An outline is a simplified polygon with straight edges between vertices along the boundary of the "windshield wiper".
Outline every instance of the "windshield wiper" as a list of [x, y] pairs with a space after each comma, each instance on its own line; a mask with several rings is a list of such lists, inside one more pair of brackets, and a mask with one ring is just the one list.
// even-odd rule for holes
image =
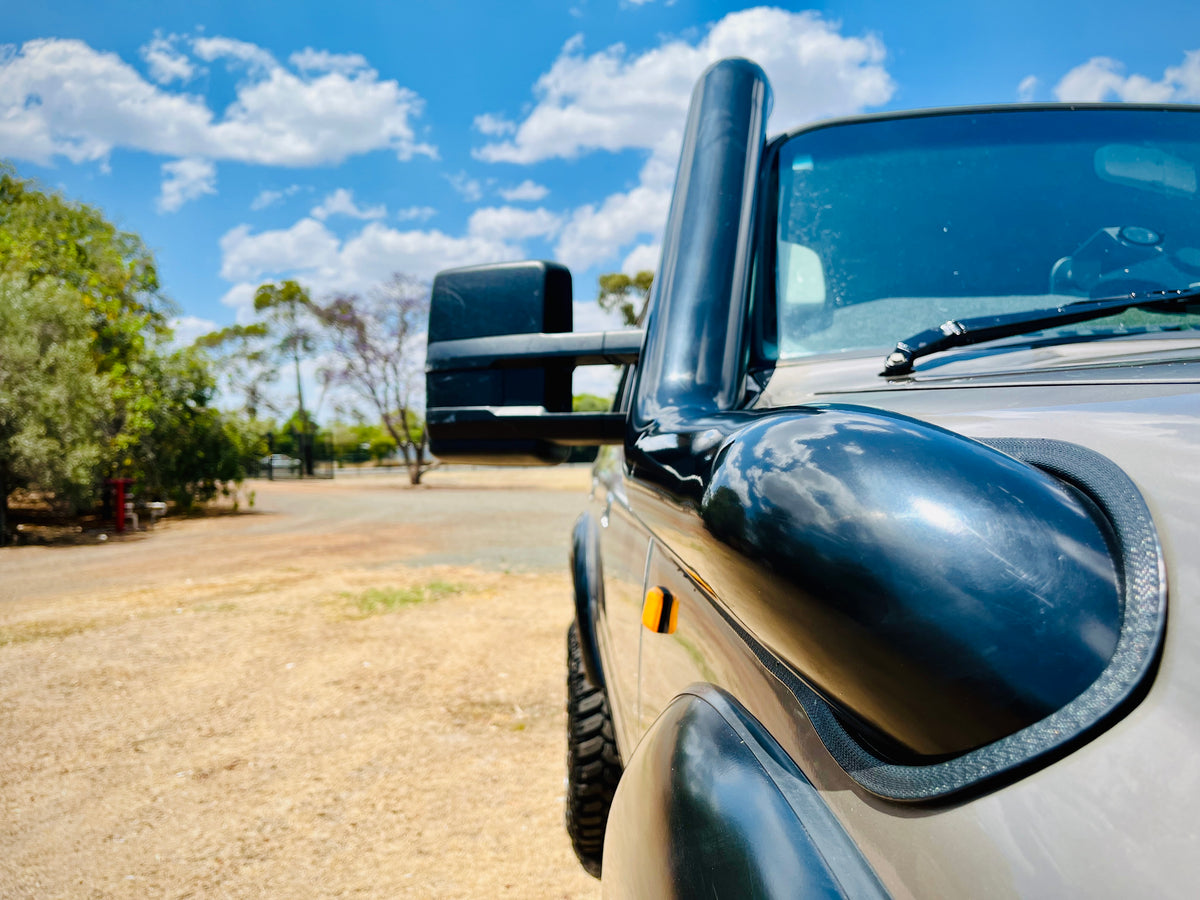
[[1102, 317], [1133, 308], [1169, 309], [1177, 305], [1184, 305], [1200, 296], [1200, 286], [1190, 286], [1184, 289], [1153, 291], [1070, 303], [1055, 308], [1027, 311], [1005, 315], [985, 316], [949, 321], [900, 341], [886, 359], [882, 376], [909, 374], [916, 359], [949, 349], [1038, 331], [1044, 329]]

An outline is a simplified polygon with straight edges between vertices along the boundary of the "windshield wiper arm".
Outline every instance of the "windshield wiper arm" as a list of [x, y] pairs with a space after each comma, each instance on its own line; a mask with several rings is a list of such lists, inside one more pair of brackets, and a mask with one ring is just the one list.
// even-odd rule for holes
[[1128, 294], [1114, 297], [1074, 302], [1053, 308], [1001, 315], [985, 316], [949, 321], [900, 341], [886, 359], [882, 376], [908, 374], [916, 359], [945, 350], [1033, 332], [1044, 329], [1102, 317], [1132, 308], [1168, 308], [1200, 298], [1200, 285], [1183, 289], [1167, 290]]

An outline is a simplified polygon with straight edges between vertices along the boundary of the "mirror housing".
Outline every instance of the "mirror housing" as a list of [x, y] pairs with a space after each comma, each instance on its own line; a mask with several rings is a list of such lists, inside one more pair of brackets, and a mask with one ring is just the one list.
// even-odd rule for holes
[[566, 460], [570, 447], [623, 442], [625, 416], [615, 413], [572, 413], [572, 372], [576, 365], [635, 362], [640, 351], [642, 332], [628, 331], [572, 334], [572, 284], [568, 269], [552, 262], [519, 262], [447, 270], [437, 275], [432, 290], [426, 369], [427, 421], [431, 453], [447, 462], [520, 465], [555, 464]]

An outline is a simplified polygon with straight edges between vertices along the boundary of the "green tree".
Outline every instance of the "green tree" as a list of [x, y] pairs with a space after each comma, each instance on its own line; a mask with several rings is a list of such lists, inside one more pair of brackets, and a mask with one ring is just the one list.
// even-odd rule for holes
[[572, 408], [574, 412], [605, 412], [609, 410], [611, 406], [611, 402], [603, 397], [588, 393], [573, 395], [573, 401]]
[[92, 318], [72, 288], [48, 277], [30, 287], [25, 278], [0, 274], [0, 546], [5, 542], [9, 493], [17, 487], [33, 487], [53, 493], [61, 502], [72, 508], [91, 499], [108, 450], [106, 428], [113, 413], [112, 375], [97, 371], [92, 352], [94, 339]]
[[642, 270], [632, 277], [623, 273], [612, 273], [599, 276], [599, 289], [598, 302], [603, 309], [610, 312], [615, 310], [621, 313], [624, 323], [629, 326], [637, 325], [644, 313], [653, 283], [654, 272]]
[[360, 440], [358, 445], [367, 444], [369, 455], [377, 464], [391, 456], [397, 451], [397, 445], [395, 439], [384, 429], [378, 425], [363, 425], [357, 427], [355, 430]]
[[137, 235], [119, 230], [95, 208], [40, 189], [34, 181], [20, 178], [8, 164], [0, 164], [0, 272], [31, 288], [50, 280], [70, 292], [84, 311], [91, 329], [91, 341], [85, 355], [94, 360], [96, 372], [109, 376], [112, 398], [111, 415], [104, 429], [108, 439], [104, 457], [104, 470], [111, 472], [119, 467], [127, 452], [150, 428], [147, 402], [140, 392], [141, 382], [131, 375], [150, 345], [169, 337], [168, 316], [175, 308], [161, 293], [155, 259]]
[[196, 340], [195, 346], [210, 358], [218, 378], [218, 387], [225, 396], [240, 399], [243, 412], [252, 420], [257, 420], [262, 414], [279, 412], [271, 401], [267, 386], [274, 377], [268, 327], [263, 322], [246, 325], [236, 324], [202, 336]]
[[349, 294], [336, 297], [324, 306], [315, 307], [315, 313], [325, 328], [335, 360], [326, 372], [331, 384], [349, 389], [370, 408], [390, 434], [404, 458], [412, 485], [419, 484], [423, 473], [435, 465], [426, 458], [426, 434], [419, 412], [424, 396], [424, 340], [429, 314], [429, 287], [413, 278], [398, 275], [365, 296]]
[[372, 459], [378, 463], [393, 455], [397, 449], [396, 441], [381, 425], [358, 422], [351, 424], [336, 421], [330, 427], [337, 458], [342, 461], [363, 462]]
[[196, 503], [211, 500], [245, 478], [249, 467], [267, 451], [261, 431], [252, 423], [221, 412], [211, 404], [217, 386], [208, 361], [197, 349], [187, 348], [173, 352], [147, 356], [141, 374], [145, 396], [150, 399], [150, 426], [142, 439], [128, 451], [126, 471], [135, 478], [140, 492], [173, 500], [180, 508], [189, 509]]
[[160, 291], [155, 261], [138, 236], [118, 229], [96, 209], [43, 190], [0, 163], [0, 518], [4, 515], [12, 488], [37, 487], [63, 508], [75, 508], [94, 499], [105, 475], [129, 475], [138, 479], [140, 489], [171, 497], [186, 505], [241, 477], [237, 460], [245, 455], [241, 430], [209, 405], [213, 382], [207, 359], [170, 351], [168, 316], [173, 307]]
[[40, 189], [34, 181], [20, 178], [10, 166], [0, 162], [0, 272], [19, 276], [31, 287], [46, 279], [57, 280], [75, 291], [83, 307], [88, 311], [96, 333], [91, 351], [103, 371], [123, 366], [142, 351], [147, 334], [166, 336], [173, 305], [162, 295], [154, 258], [137, 235], [117, 229], [99, 210]]
[[259, 286], [254, 295], [254, 310], [264, 317], [266, 326], [276, 342], [275, 349], [280, 357], [291, 361], [294, 365], [298, 411], [305, 431], [312, 425], [304, 403], [300, 364], [316, 350], [316, 337], [312, 316], [317, 310], [307, 290], [294, 280], [286, 280], [278, 284], [268, 282]]

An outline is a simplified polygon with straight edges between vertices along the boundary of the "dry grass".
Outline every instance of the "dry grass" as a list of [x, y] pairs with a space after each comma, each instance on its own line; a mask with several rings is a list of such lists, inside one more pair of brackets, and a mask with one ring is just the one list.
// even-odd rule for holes
[[[0, 604], [0, 896], [7, 897], [595, 897], [600, 891], [575, 862], [561, 824], [563, 779], [563, 635], [571, 614], [566, 573], [505, 573], [476, 567], [383, 565], [339, 539], [324, 553], [298, 535], [306, 554], [298, 561], [265, 553], [214, 558], [207, 575], [156, 576], [152, 587], [63, 592], [63, 596]], [[194, 552], [204, 555], [206, 534], [218, 541], [220, 523], [184, 522], [171, 527], [194, 530]], [[51, 558], [66, 568], [79, 548], [62, 548]]]

